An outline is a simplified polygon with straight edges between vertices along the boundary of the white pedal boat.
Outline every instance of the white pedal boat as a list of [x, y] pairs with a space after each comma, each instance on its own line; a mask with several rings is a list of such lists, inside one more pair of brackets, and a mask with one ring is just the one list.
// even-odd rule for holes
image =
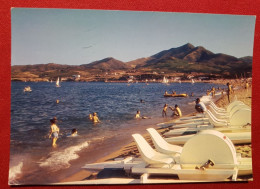
[[[241, 132], [227, 133], [229, 132], [222, 134], [225, 136], [223, 137], [228, 137], [232, 142], [234, 144], [246, 144], [251, 143], [251, 131], [247, 131], [249, 132]], [[198, 134], [190, 134], [192, 135], [177, 136], [175, 137], [165, 138], [166, 141], [172, 144], [182, 145], [185, 144], [189, 139]], [[200, 132], [204, 132], [208, 130], [204, 130]]]
[[[135, 182], [146, 183], [170, 183], [193, 182], [204, 182], [219, 181], [236, 180], [238, 176], [252, 174], [252, 158], [241, 158], [241, 155], [237, 154], [234, 146], [230, 139], [223, 134], [217, 131], [207, 130], [208, 131], [203, 131], [189, 139], [183, 147], [181, 154], [174, 156], [159, 153], [154, 151], [147, 142], [144, 142], [137, 134], [133, 135], [142, 158], [135, 158], [129, 157], [125, 159], [117, 159], [114, 161], [105, 162], [101, 163], [87, 164], [83, 167], [85, 169], [98, 171], [107, 168], [116, 168], [123, 169], [131, 175], [140, 175], [141, 177], [139, 181], [135, 180]], [[214, 162], [214, 166], [206, 168], [205, 170], [195, 168], [196, 166], [200, 166], [210, 159]], [[147, 178], [151, 175], [160, 175], [169, 176], [166, 180], [164, 179], [150, 180]], [[121, 184], [120, 179], [118, 182], [114, 179], [114, 184]], [[176, 176], [177, 175], [179, 179], [173, 179], [172, 176]], [[134, 181], [130, 179], [128, 184], [134, 183]], [[111, 182], [107, 182], [106, 184], [111, 184]]]

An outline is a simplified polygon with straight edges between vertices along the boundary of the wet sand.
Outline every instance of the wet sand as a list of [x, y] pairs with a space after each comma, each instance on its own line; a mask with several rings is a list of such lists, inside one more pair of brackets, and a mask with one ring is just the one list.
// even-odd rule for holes
[[[116, 158], [124, 158], [129, 156], [136, 157], [140, 157], [137, 147], [134, 142], [133, 140], [131, 143], [120, 148], [120, 149], [110, 153], [109, 155], [104, 157], [97, 160], [96, 163], [101, 162], [112, 160]], [[231, 96], [231, 101], [236, 98], [251, 107], [251, 99], [252, 95], [251, 86], [248, 90], [244, 89], [243, 85], [238, 82], [234, 80], [230, 82], [235, 86], [239, 86], [242, 88], [235, 91]], [[96, 179], [98, 173], [96, 172], [92, 172], [82, 169], [82, 170], [75, 174], [67, 178], [60, 181], [60, 182], [64, 182], [81, 181], [87, 179], [87, 180], [92, 179]], [[240, 145], [235, 146], [237, 153], [241, 153], [242, 158], [243, 157], [252, 157], [251, 148], [251, 144], [244, 144]], [[227, 95], [224, 95], [218, 99], [215, 103], [220, 107], [226, 108], [228, 104], [228, 100]], [[238, 181], [243, 181], [252, 180], [252, 175], [244, 177], [238, 178]], [[152, 142], [150, 138], [148, 133], [146, 132], [147, 133], [143, 134], [144, 138], [152, 145]], [[156, 130], [160, 133], [163, 134], [169, 130], [168, 128], [160, 128]], [[215, 82], [220, 83], [224, 84], [228, 81], [225, 80], [221, 81], [217, 81]]]

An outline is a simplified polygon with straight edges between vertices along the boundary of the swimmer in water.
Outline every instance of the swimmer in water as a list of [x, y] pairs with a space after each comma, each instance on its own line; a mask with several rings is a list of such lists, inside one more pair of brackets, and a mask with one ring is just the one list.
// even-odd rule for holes
[[71, 134], [71, 136], [77, 136], [78, 132], [77, 133], [77, 129], [73, 128], [75, 129], [72, 129]]
[[57, 99], [56, 102], [58, 105], [60, 101]]
[[56, 120], [52, 119], [50, 121], [51, 124], [50, 129], [51, 129], [50, 131], [49, 138], [53, 137], [52, 138], [52, 146], [55, 147], [56, 147], [56, 142], [58, 138], [59, 130], [59, 128], [56, 124]]

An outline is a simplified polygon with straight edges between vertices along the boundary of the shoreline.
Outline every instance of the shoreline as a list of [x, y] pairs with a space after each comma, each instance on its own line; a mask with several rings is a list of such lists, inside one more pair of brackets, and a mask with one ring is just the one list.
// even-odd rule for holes
[[[129, 156], [139, 157], [139, 153], [136, 146], [134, 141], [132, 140], [129, 144], [118, 147], [119, 149], [115, 150], [111, 152], [107, 155], [101, 158], [100, 158], [93, 163], [96, 163], [103, 162], [115, 159], [116, 158], [125, 158]], [[78, 172], [77, 172], [66, 178], [59, 181], [61, 182], [58, 183], [69, 182], [73, 182], [85, 180], [91, 180], [96, 179], [96, 174], [97, 176], [98, 172], [93, 172], [82, 169]], [[252, 90], [251, 87], [247, 90], [242, 87], [242, 88], [239, 89], [235, 91], [233, 95], [231, 95], [231, 99], [232, 101], [235, 97], [236, 94], [237, 99], [243, 101], [243, 102], [251, 107]], [[237, 153], [241, 153], [242, 158], [243, 157], [252, 157], [251, 148], [251, 144], [244, 144], [240, 145], [235, 145], [235, 146]], [[228, 104], [227, 96], [228, 95], [224, 94], [214, 101], [220, 107], [226, 108]], [[170, 129], [166, 127], [167, 128], [156, 128], [157, 131], [161, 134], [165, 133]], [[145, 133], [141, 135], [151, 144], [151, 140], [148, 133], [146, 131]], [[247, 180], [245, 181], [252, 180], [252, 176], [247, 177], [243, 178], [239, 178], [238, 177], [239, 181]], [[195, 109], [194, 112], [183, 116], [183, 117], [187, 117], [196, 114]], [[233, 84], [237, 84], [235, 85], [238, 86], [236, 81], [232, 80], [233, 81], [229, 81]], [[156, 125], [159, 123], [154, 123], [151, 125]]]

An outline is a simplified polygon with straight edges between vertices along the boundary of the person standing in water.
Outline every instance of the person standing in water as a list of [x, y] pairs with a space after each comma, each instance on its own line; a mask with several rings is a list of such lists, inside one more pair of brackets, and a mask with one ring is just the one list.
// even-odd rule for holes
[[100, 123], [101, 122], [98, 117], [96, 112], [94, 112], [93, 115], [92, 119], [93, 123]]
[[53, 119], [51, 119], [50, 122], [51, 123], [50, 130], [49, 138], [53, 137], [52, 138], [52, 146], [55, 147], [56, 147], [56, 142], [58, 138], [59, 131], [59, 127], [56, 125], [56, 121]]
[[162, 115], [162, 117], [166, 117], [167, 116], [167, 112], [168, 104], [165, 104], [163, 108]]

